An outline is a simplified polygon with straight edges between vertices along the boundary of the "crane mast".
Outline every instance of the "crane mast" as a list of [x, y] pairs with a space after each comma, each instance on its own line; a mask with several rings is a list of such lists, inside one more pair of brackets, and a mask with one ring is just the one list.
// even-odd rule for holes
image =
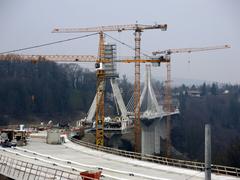
[[[141, 94], [140, 85], [140, 64], [141, 63], [137, 62], [135, 64], [135, 72], [134, 91], [134, 118], [135, 116], [134, 125], [134, 129], [135, 147], [134, 145], [135, 152], [141, 152], [141, 135], [140, 116], [140, 98]], [[141, 29], [136, 29], [135, 32], [135, 57], [136, 59], [140, 59], [140, 55], [141, 37]]]
[[171, 144], [171, 116], [170, 116], [172, 104], [171, 87], [171, 66], [170, 62], [167, 62], [166, 65], [167, 74], [167, 78], [165, 84], [165, 91], [164, 108], [165, 110], [168, 114], [166, 121], [166, 128], [167, 126], [166, 133], [166, 144], [167, 148], [166, 149], [166, 153], [167, 157], [170, 157], [171, 153], [171, 148], [170, 150]]
[[[104, 69], [99, 68], [98, 70], [97, 68], [97, 83], [96, 104], [96, 113], [95, 117], [96, 119], [95, 123], [96, 129], [96, 145], [104, 146], [104, 100], [105, 82], [105, 73]], [[104, 42], [104, 36], [102, 30], [99, 34], [99, 58], [97, 61], [97, 63], [101, 64], [104, 59], [104, 49], [105, 51]]]

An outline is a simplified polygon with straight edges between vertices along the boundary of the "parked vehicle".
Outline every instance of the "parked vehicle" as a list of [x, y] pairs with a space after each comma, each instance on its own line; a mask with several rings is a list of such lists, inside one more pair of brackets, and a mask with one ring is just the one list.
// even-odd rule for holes
[[8, 147], [16, 147], [16, 143], [9, 142], [8, 140], [3, 141], [5, 142], [1, 142], [1, 146], [5, 148]]

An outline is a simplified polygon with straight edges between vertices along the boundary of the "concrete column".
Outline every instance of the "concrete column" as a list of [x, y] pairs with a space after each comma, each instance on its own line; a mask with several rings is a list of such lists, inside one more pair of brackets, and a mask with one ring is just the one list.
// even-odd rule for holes
[[158, 119], [155, 124], [155, 152], [156, 154], [160, 154], [160, 119]]
[[206, 124], [205, 127], [205, 180], [211, 180], [211, 129], [210, 124]]
[[161, 118], [159, 122], [159, 126], [160, 142], [160, 152], [164, 152], [166, 151], [166, 147], [165, 143], [163, 143], [161, 143], [161, 139], [162, 140], [165, 142], [167, 137], [167, 123], [166, 118], [162, 118], [162, 120]]
[[166, 139], [166, 135], [167, 137], [166, 132], [167, 124], [166, 123], [166, 119], [161, 119], [159, 123], [160, 123], [159, 127], [160, 131], [159, 129], [160, 133], [159, 131], [160, 135], [160, 136], [162, 139]]
[[153, 123], [147, 126], [143, 124], [142, 125], [142, 133], [141, 144], [142, 154], [154, 154], [155, 150], [155, 129], [154, 124], [156, 123]]

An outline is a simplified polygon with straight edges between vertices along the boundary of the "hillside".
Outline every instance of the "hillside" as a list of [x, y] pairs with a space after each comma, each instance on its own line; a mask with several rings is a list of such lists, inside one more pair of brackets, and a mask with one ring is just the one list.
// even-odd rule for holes
[[[230, 92], [226, 94], [222, 94], [221, 92], [228, 87], [217, 88], [218, 93], [214, 95], [210, 93], [203, 94], [199, 97], [193, 97], [186, 94], [185, 95], [181, 94], [179, 95], [180, 107], [181, 113], [180, 118], [173, 130], [172, 133], [174, 145], [177, 149], [190, 159], [194, 159], [203, 161], [204, 157], [204, 126], [206, 123], [210, 123], [212, 128], [212, 153], [213, 163], [218, 164], [223, 164], [227, 165], [240, 167], [240, 120], [240, 114], [239, 87], [230, 87], [232, 88]], [[198, 89], [201, 90], [201, 87]]]

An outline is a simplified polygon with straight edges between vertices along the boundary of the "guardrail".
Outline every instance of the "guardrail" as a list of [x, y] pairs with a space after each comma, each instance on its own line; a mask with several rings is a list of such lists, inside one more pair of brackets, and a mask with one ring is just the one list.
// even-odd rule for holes
[[29, 180], [33, 179], [42, 180], [51, 180], [55, 179], [64, 180], [73, 180], [71, 179], [77, 180], [81, 180], [80, 172], [72, 173], [58, 169], [53, 168], [40, 165], [38, 165], [20, 160], [15, 159], [4, 155], [0, 155], [0, 174], [14, 179]]
[[[146, 161], [148, 161], [160, 164], [189, 169], [201, 171], [204, 171], [204, 163], [195, 161], [182, 160], [158, 156], [150, 155], [142, 155], [144, 154], [129, 151], [121, 150], [113, 148], [102, 146], [98, 146], [94, 144], [72, 138], [70, 138], [71, 141], [77, 144], [93, 149], [101, 151], [108, 153], [130, 158], [135, 159]], [[239, 177], [240, 177], [240, 168], [231, 167], [227, 166], [216, 165], [212, 165], [212, 172], [217, 174], [228, 175]]]

